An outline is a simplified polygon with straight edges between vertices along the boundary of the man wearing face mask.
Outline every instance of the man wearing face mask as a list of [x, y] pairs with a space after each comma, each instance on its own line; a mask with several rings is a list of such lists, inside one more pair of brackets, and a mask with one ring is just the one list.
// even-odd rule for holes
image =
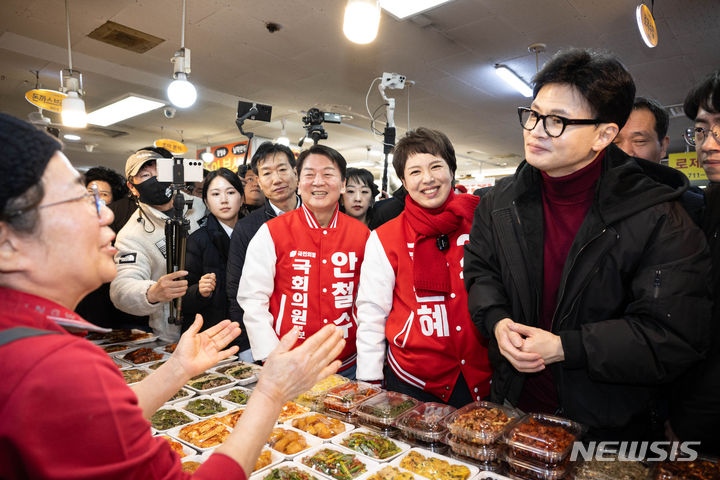
[[[118, 273], [110, 287], [110, 297], [117, 308], [128, 313], [141, 316], [149, 315], [149, 324], [155, 334], [165, 340], [176, 341], [180, 333], [179, 325], [168, 325], [169, 301], [184, 295], [187, 288], [186, 271], [167, 273], [165, 235], [165, 222], [172, 214], [173, 198], [169, 183], [157, 181], [157, 158], [172, 158], [169, 151], [161, 148], [146, 147], [127, 158], [125, 170], [129, 188], [134, 196], [138, 198], [138, 208], [117, 235], [115, 246], [118, 250], [115, 260]], [[205, 207], [201, 199], [180, 193], [186, 200], [184, 215], [190, 222], [189, 234], [199, 228], [201, 219], [205, 216]]]

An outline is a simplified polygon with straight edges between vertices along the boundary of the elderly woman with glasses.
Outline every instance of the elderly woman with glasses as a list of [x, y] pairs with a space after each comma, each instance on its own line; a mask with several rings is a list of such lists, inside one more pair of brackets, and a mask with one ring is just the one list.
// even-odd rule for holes
[[[115, 275], [113, 232], [108, 226], [113, 214], [99, 201], [97, 192], [87, 193], [81, 177], [61, 151], [61, 144], [28, 123], [0, 113], [0, 312], [0, 403], [3, 413], [0, 419], [0, 478], [188, 478], [181, 468], [180, 458], [163, 438], [152, 436], [148, 421], [154, 412], [191, 378], [236, 352], [237, 347], [222, 350], [240, 333], [237, 324], [225, 321], [201, 333], [201, 316], [181, 338], [174, 353], [163, 365], [140, 382], [128, 387], [112, 359], [101, 349], [82, 337], [89, 331], [104, 331], [72, 312], [81, 297]], [[344, 345], [339, 331], [329, 326], [290, 352], [298, 334], [290, 332], [270, 355], [243, 416], [227, 438], [194, 474], [198, 478], [248, 478], [284, 403], [337, 369], [339, 362], [332, 362]]]
[[463, 247], [469, 236], [473, 214], [478, 198], [471, 195], [454, 193], [453, 188], [456, 161], [454, 149], [448, 138], [441, 132], [425, 128], [410, 131], [398, 142], [393, 153], [393, 166], [408, 193], [403, 213], [372, 232], [366, 246], [357, 301], [358, 330], [357, 339], [358, 360], [357, 379], [375, 382], [384, 381], [387, 389], [408, 394], [422, 401], [443, 402], [458, 407], [482, 398], [489, 393], [490, 368], [484, 341], [470, 319], [462, 276]]

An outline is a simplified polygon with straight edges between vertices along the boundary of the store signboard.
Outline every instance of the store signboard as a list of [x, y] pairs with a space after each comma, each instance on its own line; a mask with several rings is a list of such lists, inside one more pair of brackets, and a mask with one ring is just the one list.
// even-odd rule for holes
[[708, 180], [705, 172], [698, 162], [696, 151], [691, 152], [675, 153], [668, 155], [668, 164], [669, 166], [678, 170], [687, 176], [690, 181], [699, 181]]
[[62, 101], [67, 95], [64, 93], [58, 91], [43, 89], [34, 89], [26, 92], [25, 97], [28, 102], [40, 108], [57, 113], [61, 113], [62, 109]]
[[[245, 156], [245, 152], [248, 147], [248, 142], [246, 141], [236, 142], [228, 144], [213, 146], [211, 148], [214, 158], [212, 162], [203, 164], [205, 169], [212, 171], [222, 168], [227, 168], [236, 172], [238, 166], [243, 163]], [[201, 153], [205, 152], [205, 148], [196, 151], [196, 158], [200, 158]], [[248, 164], [253, 153], [248, 151]]]
[[180, 142], [174, 140], [168, 139], [159, 139], [154, 141], [154, 147], [164, 148], [176, 155], [182, 154], [187, 152], [188, 150], [187, 146]]

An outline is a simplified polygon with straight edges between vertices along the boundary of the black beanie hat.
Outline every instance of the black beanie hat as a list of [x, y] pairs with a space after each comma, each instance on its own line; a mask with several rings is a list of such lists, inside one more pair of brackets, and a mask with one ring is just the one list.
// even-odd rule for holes
[[62, 146], [60, 142], [31, 124], [4, 113], [0, 113], [0, 215], [4, 210], [9, 199], [20, 196], [40, 181], [50, 159], [56, 151], [62, 150]]

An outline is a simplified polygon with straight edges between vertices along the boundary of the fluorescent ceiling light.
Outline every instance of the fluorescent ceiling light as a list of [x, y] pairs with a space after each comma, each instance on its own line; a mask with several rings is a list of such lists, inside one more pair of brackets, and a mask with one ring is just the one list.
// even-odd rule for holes
[[447, 3], [452, 0], [380, 0], [380, 6], [395, 17], [400, 20], [423, 12], [436, 7], [442, 4]]
[[511, 69], [505, 65], [495, 65], [495, 71], [499, 77], [500, 77], [507, 83], [514, 88], [524, 96], [527, 97], [532, 97], [533, 92], [529, 85]]
[[165, 105], [165, 103], [158, 101], [140, 97], [134, 95], [130, 95], [122, 99], [88, 114], [87, 119], [88, 123], [105, 127], [127, 119], [159, 108]]
[[81, 140], [81, 137], [77, 135], [73, 134], [65, 134], [64, 133], [63, 138], [70, 141], [77, 141]]

